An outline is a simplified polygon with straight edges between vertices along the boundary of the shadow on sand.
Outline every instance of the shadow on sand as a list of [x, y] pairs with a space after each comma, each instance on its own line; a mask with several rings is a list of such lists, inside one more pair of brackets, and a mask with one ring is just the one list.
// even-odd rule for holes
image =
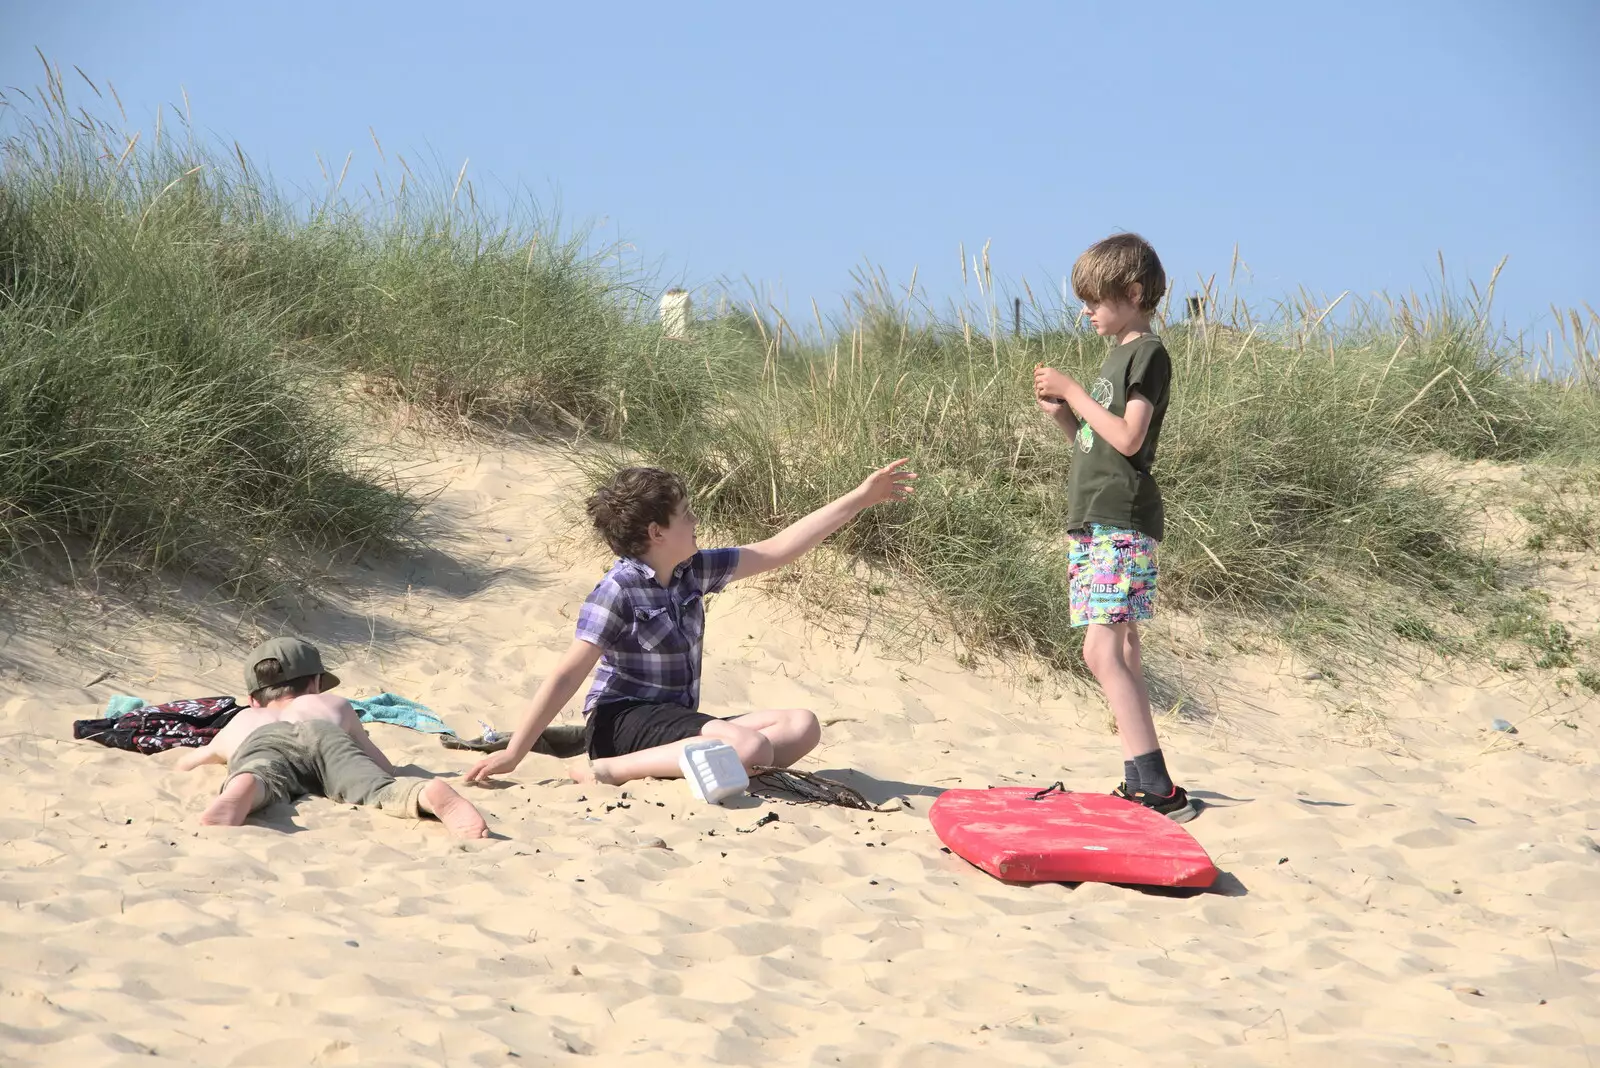
[[897, 799], [913, 810], [922, 810], [944, 792], [944, 788], [890, 779], [880, 779], [852, 768], [831, 768], [813, 772], [818, 776], [838, 783], [854, 790], [870, 803], [876, 806]]

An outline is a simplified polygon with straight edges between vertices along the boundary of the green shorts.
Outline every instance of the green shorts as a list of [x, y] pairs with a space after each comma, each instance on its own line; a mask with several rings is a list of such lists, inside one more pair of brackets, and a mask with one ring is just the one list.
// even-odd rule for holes
[[252, 774], [263, 787], [264, 798], [258, 808], [278, 802], [287, 802], [307, 794], [325, 796], [337, 802], [372, 806], [401, 818], [421, 819], [420, 795], [428, 780], [409, 776], [397, 778], [381, 770], [348, 733], [335, 724], [323, 721], [267, 723], [248, 734], [229, 762], [226, 784], [239, 774]]

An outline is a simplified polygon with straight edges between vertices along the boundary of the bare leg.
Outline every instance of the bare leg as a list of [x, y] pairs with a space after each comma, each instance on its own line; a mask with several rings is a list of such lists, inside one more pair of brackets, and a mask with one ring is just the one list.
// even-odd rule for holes
[[[618, 785], [640, 778], [682, 778], [678, 760], [685, 746], [694, 739], [686, 739], [640, 751], [569, 766], [569, 774], [576, 782]], [[749, 716], [729, 721], [717, 720], [705, 724], [699, 737], [721, 740], [733, 746], [745, 767], [772, 763], [775, 756], [773, 744], [763, 732], [741, 724]]]
[[1153, 720], [1153, 711], [1150, 704], [1147, 682], [1142, 666], [1142, 649], [1138, 625], [1134, 623], [1123, 624], [1123, 643], [1124, 661], [1137, 687], [1139, 707], [1143, 709], [1146, 717], [1151, 719], [1151, 738], [1155, 739]]
[[1131, 623], [1090, 624], [1085, 637], [1084, 658], [1103, 690], [1116, 722], [1125, 760], [1159, 749], [1143, 673], [1136, 625]]
[[454, 836], [471, 839], [488, 837], [488, 831], [485, 821], [473, 804], [463, 797], [445, 782], [436, 779], [430, 781], [420, 794], [419, 807], [425, 812], [436, 816]]
[[242, 773], [230, 779], [223, 790], [201, 814], [199, 822], [203, 825], [238, 826], [243, 824], [250, 813], [262, 804], [265, 799], [265, 788], [251, 773]]
[[757, 730], [770, 741], [773, 752], [770, 766], [789, 767], [806, 755], [820, 743], [821, 729], [815, 714], [806, 709], [779, 709], [760, 711], [737, 717], [728, 722]]

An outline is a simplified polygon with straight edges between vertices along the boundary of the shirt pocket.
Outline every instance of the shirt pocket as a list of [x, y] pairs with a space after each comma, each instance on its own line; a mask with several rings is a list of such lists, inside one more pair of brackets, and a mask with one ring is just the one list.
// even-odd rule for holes
[[686, 641], [690, 643], [697, 642], [703, 637], [705, 620], [704, 613], [704, 602], [702, 594], [699, 590], [693, 590], [681, 597], [679, 601], [679, 616], [681, 623], [681, 629]]
[[662, 646], [671, 644], [669, 640], [677, 629], [671, 612], [667, 607], [651, 608], [635, 608], [632, 632], [633, 640], [640, 649], [648, 652], [669, 651]]

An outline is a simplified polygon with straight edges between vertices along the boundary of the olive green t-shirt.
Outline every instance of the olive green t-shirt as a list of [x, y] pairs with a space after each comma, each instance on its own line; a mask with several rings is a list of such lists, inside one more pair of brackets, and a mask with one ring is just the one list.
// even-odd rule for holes
[[1159, 337], [1144, 335], [1114, 348], [1107, 356], [1098, 379], [1087, 388], [1091, 397], [1118, 418], [1124, 414], [1129, 396], [1136, 391], [1153, 405], [1154, 411], [1144, 441], [1134, 456], [1125, 456], [1097, 435], [1086, 421], [1081, 421], [1074, 439], [1074, 453], [1068, 483], [1068, 530], [1080, 530], [1094, 524], [1136, 530], [1159, 541], [1164, 535], [1164, 513], [1160, 492], [1151, 473], [1161, 427], [1168, 407], [1172, 376], [1170, 359]]

